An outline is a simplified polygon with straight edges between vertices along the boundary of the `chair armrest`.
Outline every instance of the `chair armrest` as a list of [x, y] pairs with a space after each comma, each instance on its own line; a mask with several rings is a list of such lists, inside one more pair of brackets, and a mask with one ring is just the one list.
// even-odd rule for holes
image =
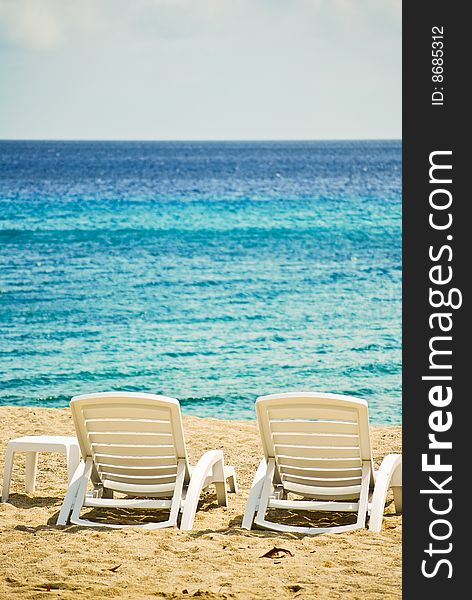
[[192, 470], [185, 500], [180, 529], [187, 530], [192, 529], [196, 511], [199, 499], [202, 489], [211, 483], [215, 484], [219, 504], [226, 506], [227, 502], [226, 491], [226, 485], [224, 467], [224, 458], [222, 450], [211, 450], [204, 453]]

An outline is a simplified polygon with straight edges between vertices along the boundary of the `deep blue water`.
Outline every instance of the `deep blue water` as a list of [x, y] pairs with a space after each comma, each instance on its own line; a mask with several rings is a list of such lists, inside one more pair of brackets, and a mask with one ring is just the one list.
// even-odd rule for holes
[[373, 423], [399, 423], [401, 418], [401, 142], [132, 142], [11, 142], [0, 142], [0, 404], [65, 406], [74, 394], [117, 389], [139, 390], [179, 397], [186, 413], [225, 418], [254, 418], [253, 403], [257, 395], [297, 389], [351, 394], [368, 400]]

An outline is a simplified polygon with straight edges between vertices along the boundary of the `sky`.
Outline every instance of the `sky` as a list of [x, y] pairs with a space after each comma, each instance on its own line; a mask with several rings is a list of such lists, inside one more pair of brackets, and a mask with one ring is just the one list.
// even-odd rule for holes
[[0, 0], [0, 139], [220, 140], [225, 139], [399, 139], [401, 134], [401, 0]]

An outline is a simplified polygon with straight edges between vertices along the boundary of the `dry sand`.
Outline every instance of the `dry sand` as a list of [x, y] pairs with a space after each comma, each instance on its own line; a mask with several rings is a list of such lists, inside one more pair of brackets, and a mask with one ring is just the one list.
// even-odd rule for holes
[[[195, 597], [211, 600], [222, 599], [278, 599], [282, 598], [364, 600], [401, 598], [401, 516], [394, 514], [393, 501], [389, 500], [381, 534], [374, 534], [364, 530], [311, 537], [297, 534], [279, 534], [258, 530], [247, 532], [240, 528], [249, 487], [261, 453], [255, 421], [224, 421], [184, 417], [188, 449], [192, 463], [207, 449], [223, 448], [227, 462], [236, 466], [240, 489], [238, 495], [229, 495], [229, 508], [218, 507], [214, 493], [203, 495], [192, 532], [184, 532], [174, 528], [151, 531], [131, 529], [121, 530], [96, 529], [71, 526], [61, 528], [54, 526], [65, 489], [66, 473], [64, 456], [57, 454], [40, 454], [37, 487], [34, 496], [24, 495], [24, 455], [17, 455], [12, 481], [10, 501], [0, 506], [0, 599], [68, 598], [184, 599]], [[2, 465], [8, 439], [27, 434], [74, 435], [69, 410], [16, 407], [0, 407], [0, 461]], [[384, 454], [401, 450], [401, 427], [396, 427], [372, 428], [374, 456], [377, 466]], [[294, 555], [276, 560], [260, 557], [274, 546], [288, 549]]]

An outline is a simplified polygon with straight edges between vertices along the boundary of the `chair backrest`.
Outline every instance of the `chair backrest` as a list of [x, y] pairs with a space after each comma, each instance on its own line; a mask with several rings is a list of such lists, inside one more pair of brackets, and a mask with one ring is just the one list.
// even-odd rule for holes
[[333, 495], [356, 495], [360, 488], [363, 461], [369, 461], [373, 473], [372, 456], [368, 420], [368, 407], [364, 400], [333, 394], [309, 392], [295, 392], [260, 397], [256, 402], [256, 410], [265, 457], [275, 459], [277, 470], [277, 481], [283, 484], [286, 489], [297, 493], [326, 496], [331, 494], [326, 489], [332, 490]]
[[94, 465], [95, 477], [112, 489], [127, 491], [128, 486], [137, 486], [149, 491], [164, 491], [172, 488], [176, 478], [178, 459], [185, 460], [187, 467], [186, 479], [188, 479], [188, 462], [179, 403], [176, 399], [149, 394], [129, 392], [107, 392], [73, 397], [70, 404], [79, 444], [83, 458], [92, 457]]

